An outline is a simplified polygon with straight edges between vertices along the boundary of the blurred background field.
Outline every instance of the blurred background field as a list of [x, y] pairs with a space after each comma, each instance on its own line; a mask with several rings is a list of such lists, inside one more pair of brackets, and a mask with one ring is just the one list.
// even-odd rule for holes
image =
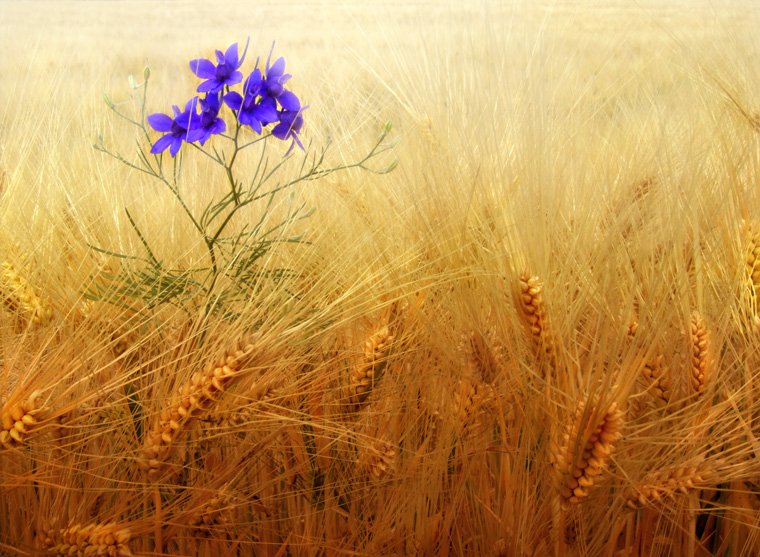
[[[760, 358], [760, 195], [760, 3], [743, 1], [198, 2], [0, 0], [0, 256], [5, 274], [35, 294], [23, 299], [5, 284], [0, 325], [0, 494], [0, 554], [53, 554], [109, 536], [123, 554], [272, 555], [756, 555], [760, 548], [760, 393], [755, 385]], [[245, 73], [257, 56], [285, 56], [291, 89], [308, 105], [302, 137], [313, 152], [328, 144], [327, 162], [335, 166], [364, 156], [388, 121], [394, 146], [375, 168], [399, 161], [393, 173], [379, 175], [353, 170], [335, 173], [277, 196], [272, 219], [303, 203], [312, 215], [285, 228], [304, 242], [278, 246], [259, 262], [263, 270], [294, 268], [292, 280], [263, 285], [230, 322], [203, 314], [201, 304], [121, 307], [83, 301], [86, 290], [124, 262], [93, 252], [91, 244], [132, 255], [143, 249], [123, 210], [128, 207], [166, 268], [193, 269], [207, 264], [205, 249], [166, 188], [92, 148], [97, 139], [135, 162], [135, 132], [104, 104], [104, 93], [126, 113], [134, 113], [128, 76], [139, 82], [150, 67], [147, 114], [183, 105], [197, 86], [187, 62], [251, 37]], [[174, 440], [173, 464], [182, 472], [152, 478], [143, 474], [150, 436], [200, 368], [223, 369], [218, 357], [231, 349], [236, 376], [216, 408], [210, 399]], [[227, 188], [218, 169], [188, 149], [181, 184], [190, 209], [199, 211]], [[256, 159], [241, 159], [238, 172], [253, 173]], [[261, 352], [239, 345], [238, 336], [267, 347]], [[274, 162], [287, 147], [275, 144], [268, 151]], [[297, 175], [298, 151], [283, 176]], [[23, 314], [31, 299], [47, 310]]]

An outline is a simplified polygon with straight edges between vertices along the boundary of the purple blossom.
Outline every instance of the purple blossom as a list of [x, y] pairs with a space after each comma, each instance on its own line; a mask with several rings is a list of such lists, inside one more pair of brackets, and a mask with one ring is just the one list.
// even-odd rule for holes
[[300, 108], [300, 102], [295, 94], [284, 89], [284, 84], [293, 76], [284, 73], [285, 69], [285, 59], [281, 57], [276, 60], [274, 64], [270, 67], [268, 59], [266, 69], [263, 85], [265, 91], [268, 96], [276, 99], [282, 108], [289, 111], [298, 111]]
[[272, 135], [282, 140], [292, 139], [291, 145], [286, 154], [290, 153], [296, 143], [303, 150], [304, 148], [298, 136], [304, 123], [302, 115], [303, 110], [292, 111], [286, 110], [279, 111], [279, 122], [272, 130]]
[[201, 111], [199, 118], [188, 134], [187, 139], [188, 142], [199, 141], [202, 146], [212, 135], [226, 132], [226, 125], [223, 119], [217, 116], [222, 106], [220, 94], [212, 94], [208, 93], [205, 99], [200, 99]]
[[238, 43], [233, 43], [224, 54], [220, 50], [216, 50], [217, 65], [210, 60], [206, 59], [197, 59], [191, 60], [189, 64], [192, 72], [197, 76], [206, 80], [199, 85], [197, 89], [198, 92], [216, 93], [222, 90], [223, 86], [231, 86], [239, 83], [242, 79], [242, 74], [238, 69], [243, 63], [245, 56], [245, 50], [241, 59], [238, 59]]
[[238, 119], [241, 124], [250, 126], [257, 133], [261, 133], [263, 127], [278, 120], [276, 101], [266, 94], [260, 69], [255, 69], [245, 81], [242, 96], [236, 92], [230, 92], [224, 96], [224, 102], [232, 109], [238, 113]]
[[170, 153], [172, 157], [175, 157], [181, 146], [183, 141], [195, 141], [189, 137], [194, 132], [190, 131], [194, 129], [199, 125], [199, 117], [196, 112], [196, 108], [198, 97], [196, 96], [189, 100], [186, 104], [183, 112], [175, 105], [173, 106], [174, 118], [162, 113], [156, 113], [148, 116], [147, 120], [151, 127], [157, 131], [166, 133], [154, 143], [151, 149], [151, 153], [156, 154], [163, 152], [166, 148], [170, 147]]

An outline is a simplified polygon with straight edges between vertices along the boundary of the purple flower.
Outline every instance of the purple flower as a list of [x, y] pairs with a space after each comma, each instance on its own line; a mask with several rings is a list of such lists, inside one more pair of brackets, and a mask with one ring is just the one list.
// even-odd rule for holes
[[188, 101], [183, 112], [175, 105], [173, 106], [174, 118], [162, 113], [156, 113], [148, 116], [147, 120], [151, 127], [157, 131], [162, 132], [166, 132], [166, 134], [157, 140], [151, 149], [151, 153], [156, 154], [163, 152], [168, 147], [170, 147], [170, 153], [173, 158], [180, 149], [183, 141], [195, 141], [189, 138], [192, 129], [199, 125], [199, 117], [196, 111], [196, 104], [198, 99], [197, 95]]
[[291, 92], [284, 89], [284, 84], [293, 76], [284, 73], [285, 69], [285, 62], [284, 58], [280, 57], [275, 62], [270, 68], [269, 61], [267, 59], [266, 72], [263, 84], [264, 89], [269, 96], [277, 100], [280, 105], [284, 110], [293, 111], [298, 111], [300, 108], [300, 102], [296, 95]]
[[202, 146], [208, 140], [211, 135], [226, 132], [226, 125], [223, 119], [218, 116], [221, 106], [221, 99], [219, 94], [212, 94], [208, 93], [205, 99], [200, 99], [201, 111], [199, 118], [187, 135], [187, 142], [199, 141]]
[[189, 64], [192, 72], [199, 77], [207, 80], [198, 85], [197, 92], [218, 93], [225, 85], [230, 86], [239, 83], [242, 79], [242, 74], [238, 69], [242, 64], [245, 57], [245, 50], [241, 59], [238, 59], [238, 43], [233, 43], [224, 54], [220, 50], [216, 50], [217, 65], [210, 60], [206, 59], [197, 59], [191, 60]]
[[224, 102], [232, 109], [238, 113], [238, 119], [241, 124], [250, 126], [256, 133], [261, 133], [263, 127], [278, 120], [276, 101], [266, 94], [260, 70], [255, 69], [245, 81], [242, 96], [236, 92], [230, 92], [224, 96]]
[[303, 123], [302, 110], [293, 111], [285, 110], [279, 111], [279, 122], [272, 130], [272, 135], [282, 140], [292, 139], [291, 145], [286, 154], [290, 153], [296, 143], [303, 150], [304, 148], [297, 134], [300, 133]]

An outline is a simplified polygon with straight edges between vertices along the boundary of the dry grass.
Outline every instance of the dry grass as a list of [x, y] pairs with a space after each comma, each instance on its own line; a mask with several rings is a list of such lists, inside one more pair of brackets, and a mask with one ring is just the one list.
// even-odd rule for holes
[[[295, 4], [105, 2], [0, 1], [0, 292], [0, 551], [8, 555], [388, 556], [752, 556], [760, 553], [760, 315], [757, 308], [760, 157], [757, 7], [748, 2], [502, 2], [372, 5], [366, 2]], [[206, 251], [170, 191], [91, 149], [96, 134], [133, 161], [134, 129], [114, 119], [101, 101], [104, 91], [125, 111], [133, 110], [125, 76], [152, 67], [148, 112], [166, 111], [194, 87], [186, 62], [252, 34], [252, 55], [267, 53], [274, 38], [293, 75], [291, 86], [309, 106], [303, 136], [316, 149], [329, 142], [328, 163], [341, 164], [366, 154], [383, 122], [392, 120], [399, 168], [384, 177], [352, 170], [300, 185], [268, 206], [254, 204], [229, 226], [238, 232], [259, 221], [266, 228], [301, 204], [315, 212], [278, 230], [275, 247], [251, 266], [255, 285], [225, 313], [203, 312], [214, 299], [186, 298], [169, 304], [130, 299], [122, 281], [140, 272], [142, 263], [106, 253], [143, 254], [133, 218], [166, 272], [208, 266]], [[188, 149], [178, 176], [189, 210], [200, 211], [228, 187], [207, 159]], [[241, 177], [255, 173], [257, 158], [240, 156]], [[108, 294], [111, 302], [86, 299], [93, 290]], [[271, 163], [282, 154], [271, 145]]]

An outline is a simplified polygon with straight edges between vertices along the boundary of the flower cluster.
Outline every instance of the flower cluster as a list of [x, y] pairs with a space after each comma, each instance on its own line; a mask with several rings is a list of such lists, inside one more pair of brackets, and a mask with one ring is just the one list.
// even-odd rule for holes
[[294, 93], [285, 89], [285, 85], [292, 75], [285, 73], [285, 60], [279, 57], [272, 65], [268, 59], [263, 73], [257, 66], [243, 84], [242, 94], [230, 89], [243, 80], [243, 75], [239, 69], [244, 62], [246, 52], [239, 58], [237, 42], [224, 51], [216, 50], [216, 63], [207, 59], [195, 59], [190, 61], [190, 69], [195, 75], [204, 80], [197, 88], [197, 93], [204, 93], [203, 97], [195, 96], [188, 101], [182, 111], [175, 104], [172, 116], [160, 113], [152, 114], [146, 118], [152, 128], [165, 134], [152, 145], [151, 153], [158, 154], [169, 148], [172, 158], [177, 154], [183, 142], [204, 144], [212, 135], [223, 134], [227, 129], [226, 122], [218, 115], [225, 104], [235, 113], [238, 126], [247, 126], [260, 135], [268, 125], [274, 125], [270, 133], [278, 139], [291, 141], [289, 152], [296, 144], [303, 149], [299, 136], [303, 123], [302, 113], [305, 108]]

